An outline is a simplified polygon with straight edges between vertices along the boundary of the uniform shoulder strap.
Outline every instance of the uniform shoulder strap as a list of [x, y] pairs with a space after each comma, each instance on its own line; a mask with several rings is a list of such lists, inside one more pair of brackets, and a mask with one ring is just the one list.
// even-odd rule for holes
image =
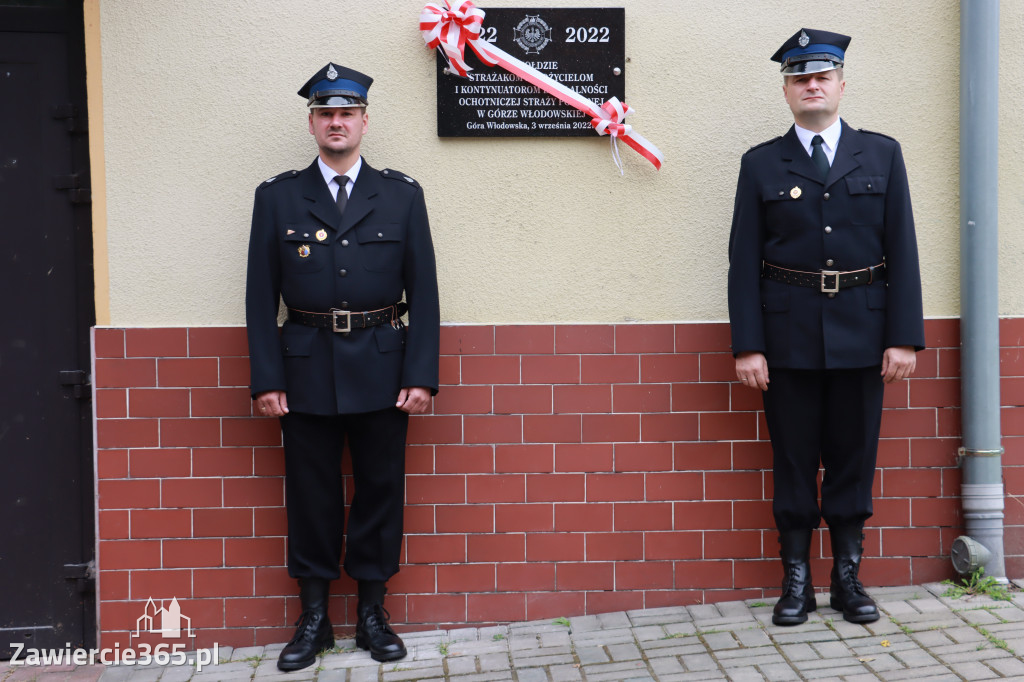
[[415, 187], [419, 187], [419, 184], [412, 178], [399, 171], [392, 169], [382, 169], [379, 174], [384, 178], [392, 180], [400, 181]]
[[280, 181], [294, 178], [298, 176], [299, 172], [298, 170], [289, 170], [269, 178], [259, 185], [257, 189], [260, 189], [269, 185]]

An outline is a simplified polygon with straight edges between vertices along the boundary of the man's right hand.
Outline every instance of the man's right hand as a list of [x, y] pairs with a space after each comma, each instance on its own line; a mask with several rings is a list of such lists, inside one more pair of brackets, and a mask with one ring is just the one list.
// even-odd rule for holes
[[757, 352], [744, 352], [737, 355], [736, 360], [736, 373], [739, 380], [743, 385], [759, 389], [763, 391], [767, 390], [769, 382], [769, 376], [767, 362], [764, 354]]
[[255, 399], [255, 407], [257, 416], [280, 417], [288, 413], [286, 394], [284, 391], [267, 391], [257, 395]]

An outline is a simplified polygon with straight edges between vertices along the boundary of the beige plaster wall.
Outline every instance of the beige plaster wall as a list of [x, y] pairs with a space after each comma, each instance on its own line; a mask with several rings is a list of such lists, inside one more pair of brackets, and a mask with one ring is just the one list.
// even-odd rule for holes
[[[263, 180], [283, 170], [305, 167], [316, 155], [297, 88], [328, 60], [372, 74], [370, 127], [362, 152], [372, 166], [396, 168], [418, 179], [426, 190], [439, 266], [443, 320], [451, 322], [579, 322], [725, 320], [726, 241], [740, 156], [749, 146], [784, 132], [792, 120], [781, 94], [781, 77], [768, 56], [801, 25], [852, 34], [846, 71], [847, 88], [841, 112], [852, 125], [889, 133], [902, 141], [909, 170], [922, 254], [926, 315], [958, 315], [958, 3], [954, 0], [858, 0], [830, 5], [827, 12], [805, 0], [619, 0], [544, 0], [541, 6], [626, 6], [627, 102], [639, 112], [629, 122], [661, 149], [667, 161], [660, 172], [623, 146], [624, 177], [612, 164], [608, 139], [441, 139], [436, 136], [434, 57], [417, 31], [421, 0], [370, 3], [353, 0], [176, 0], [172, 2], [100, 0], [102, 86], [93, 77], [92, 96], [102, 95], [102, 127], [95, 121], [91, 132], [102, 136], [106, 201], [95, 220], [105, 229], [110, 292], [107, 323], [121, 325], [243, 324], [244, 269], [253, 189]], [[1024, 314], [1024, 285], [1017, 276], [1024, 251], [1024, 202], [1020, 188], [1024, 161], [1005, 152], [1001, 160], [1002, 314]], [[1002, 149], [1024, 149], [1024, 93], [1015, 74], [1023, 62], [1024, 2], [1002, 2]], [[539, 6], [519, 0], [492, 0], [483, 7]]]
[[999, 249], [1000, 315], [1021, 315], [1024, 310], [1024, 281], [1019, 274], [1024, 271], [1024, 152], [1024, 83], [1019, 76], [1024, 62], [1024, 4], [1018, 0], [1002, 0], [1000, 13], [1000, 87], [999, 91], [1000, 121], [999, 132], [1000, 148], [999, 171], [1000, 200], [999, 223], [1000, 245]]

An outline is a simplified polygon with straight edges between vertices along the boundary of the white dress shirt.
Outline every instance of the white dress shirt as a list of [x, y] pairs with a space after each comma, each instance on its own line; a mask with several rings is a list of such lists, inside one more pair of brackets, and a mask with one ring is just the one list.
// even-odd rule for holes
[[794, 125], [798, 138], [810, 157], [812, 152], [811, 141], [815, 135], [821, 135], [823, 139], [822, 150], [823, 148], [830, 165], [832, 165], [835, 155], [841, 133], [841, 120], [837, 118], [836, 122], [818, 134], [803, 128], [798, 125]]
[[325, 164], [323, 160], [318, 156], [318, 164], [325, 181], [335, 201], [337, 200], [337, 194], [339, 187], [336, 177], [341, 174], [348, 178], [345, 189], [347, 197], [350, 197], [352, 188], [361, 168], [362, 162], [361, 155], [355, 163], [347, 172], [340, 174]]

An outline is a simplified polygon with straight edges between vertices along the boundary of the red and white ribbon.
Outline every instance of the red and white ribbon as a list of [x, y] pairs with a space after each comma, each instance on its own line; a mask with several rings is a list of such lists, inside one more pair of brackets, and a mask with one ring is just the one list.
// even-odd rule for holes
[[634, 131], [631, 126], [624, 123], [625, 116], [634, 110], [614, 97], [600, 105], [558, 82], [495, 46], [480, 38], [485, 13], [469, 0], [443, 0], [444, 6], [433, 3], [426, 4], [420, 14], [420, 29], [428, 48], [440, 48], [453, 70], [465, 78], [472, 69], [465, 62], [465, 48], [467, 44], [485, 65], [493, 66], [497, 65], [591, 117], [591, 123], [598, 135], [610, 135], [614, 160], [622, 173], [622, 167], [618, 155], [616, 140], [620, 139], [635, 150], [659, 169], [664, 158], [656, 146]]

